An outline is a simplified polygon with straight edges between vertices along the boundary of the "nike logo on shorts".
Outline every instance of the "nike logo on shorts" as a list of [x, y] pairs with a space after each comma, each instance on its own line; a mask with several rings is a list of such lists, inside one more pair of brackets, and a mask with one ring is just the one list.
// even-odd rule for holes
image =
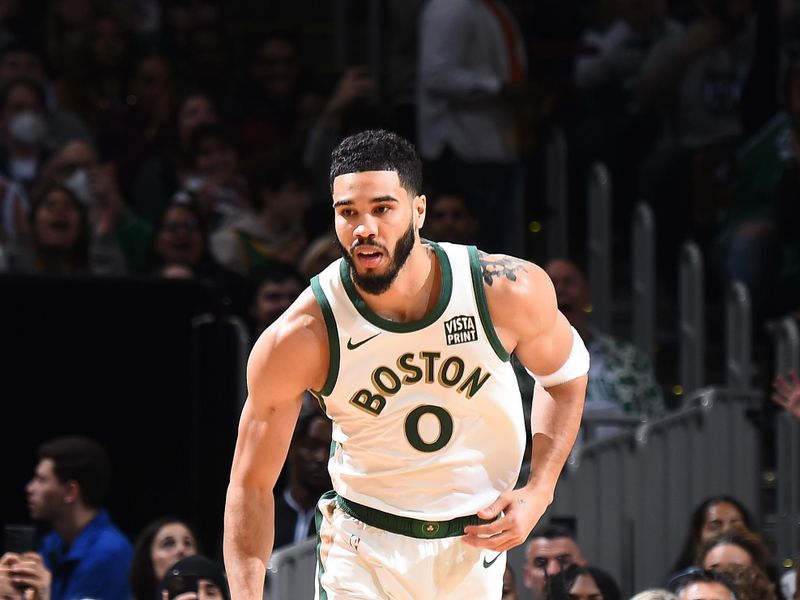
[[491, 561], [487, 561], [485, 556], [483, 559], [483, 567], [487, 569], [492, 566], [495, 562], [502, 554], [502, 552], [496, 555]]
[[349, 350], [353, 350], [373, 339], [378, 336], [382, 332], [379, 332], [357, 343], [353, 343], [352, 338], [349, 339], [347, 343], [347, 347]]

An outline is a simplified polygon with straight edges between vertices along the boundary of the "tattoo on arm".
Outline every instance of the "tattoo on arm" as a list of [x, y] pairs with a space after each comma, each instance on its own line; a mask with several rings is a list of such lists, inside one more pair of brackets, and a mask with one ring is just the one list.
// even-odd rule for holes
[[517, 258], [505, 255], [495, 255], [491, 256], [482, 251], [478, 253], [481, 267], [482, 277], [486, 285], [491, 286], [496, 278], [504, 277], [511, 281], [516, 281], [517, 277], [517, 272], [525, 270], [525, 262]]

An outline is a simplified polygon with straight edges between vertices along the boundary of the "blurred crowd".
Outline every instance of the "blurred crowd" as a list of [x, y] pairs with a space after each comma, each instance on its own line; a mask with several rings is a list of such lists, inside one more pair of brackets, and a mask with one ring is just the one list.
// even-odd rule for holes
[[[36, 277], [105, 277], [195, 279], [209, 286], [223, 310], [244, 320], [253, 340], [295, 300], [313, 276], [341, 255], [332, 230], [328, 171], [331, 151], [344, 136], [369, 126], [395, 130], [415, 142], [424, 160], [428, 214], [422, 234], [432, 240], [476, 244], [487, 251], [524, 253], [529, 218], [548, 220], [542, 209], [542, 153], [549, 130], [564, 130], [569, 150], [571, 236], [568, 256], [525, 256], [545, 267], [554, 282], [560, 308], [585, 339], [593, 357], [586, 406], [607, 424], [594, 433], [614, 433], [614, 416], [660, 417], [668, 408], [650, 360], [639, 348], [591, 325], [591, 293], [584, 270], [585, 180], [591, 163], [606, 163], [614, 183], [615, 252], [626, 245], [632, 206], [642, 200], [652, 207], [658, 223], [658, 276], [674, 287], [678, 246], [687, 239], [699, 242], [715, 282], [742, 279], [752, 292], [756, 323], [800, 310], [800, 24], [800, 6], [795, 0], [536, 0], [393, 0], [385, 2], [380, 77], [367, 59], [350, 61], [312, 46], [302, 20], [270, 19], [266, 2], [255, 24], [248, 20], [247, 3], [212, 0], [2, 0], [0, 4], [0, 274]], [[169, 588], [169, 577], [197, 583], [189, 593], [228, 596], [217, 562], [174, 562], [201, 552], [191, 525], [178, 518], [160, 517], [130, 542], [102, 509], [104, 457], [61, 466], [61, 452], [95, 452], [70, 439], [66, 447], [43, 448], [28, 494], [32, 515], [52, 525], [54, 532], [37, 547], [6, 554], [0, 562], [0, 597], [66, 598], [86, 559], [76, 541], [103, 544], [113, 562], [104, 590], [80, 589], [81, 596], [145, 600], [188, 592]], [[781, 580], [751, 519], [734, 499], [717, 499], [698, 510], [685, 551], [671, 572], [666, 564], [664, 587], [637, 600], [720, 600], [791, 600], [795, 579]], [[572, 532], [556, 531], [532, 538], [525, 574], [508, 573], [506, 598], [524, 598], [619, 600], [617, 584], [579, 553]], [[276, 497], [280, 518], [275, 547], [303, 540], [314, 531], [313, 507], [320, 493], [330, 488], [325, 467], [331, 427], [308, 398]], [[794, 373], [775, 380], [775, 401], [800, 418], [800, 381]], [[710, 514], [716, 505], [739, 513], [717, 526]], [[713, 596], [693, 595], [701, 585], [719, 586]], [[714, 559], [723, 546], [742, 560]], [[568, 545], [549, 556], [537, 547]], [[531, 383], [519, 368], [523, 397]]]

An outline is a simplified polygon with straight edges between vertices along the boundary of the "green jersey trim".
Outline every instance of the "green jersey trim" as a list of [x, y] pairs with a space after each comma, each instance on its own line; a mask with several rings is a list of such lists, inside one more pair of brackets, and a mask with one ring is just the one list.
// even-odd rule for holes
[[503, 346], [496, 332], [491, 319], [483, 281], [481, 266], [477, 248], [474, 246], [468, 246], [468, 251], [474, 294], [481, 322], [487, 338], [498, 357], [505, 362], [510, 361], [510, 355]]
[[452, 292], [452, 271], [449, 259], [445, 251], [435, 242], [423, 240], [432, 247], [435, 252], [441, 267], [442, 282], [438, 301], [431, 311], [419, 320], [405, 323], [392, 321], [383, 318], [372, 311], [361, 296], [352, 280], [348, 263], [343, 259], [340, 264], [340, 277], [349, 298], [361, 316], [372, 324], [384, 330], [396, 333], [408, 333], [424, 329], [441, 317], [450, 300]]
[[334, 315], [329, 302], [322, 289], [317, 275], [311, 281], [311, 285], [312, 291], [322, 311], [325, 322], [327, 332], [330, 358], [327, 377], [323, 389], [313, 394], [317, 396], [324, 409], [324, 402], [322, 397], [328, 395], [332, 392], [338, 376], [340, 360], [340, 354], [338, 332]]

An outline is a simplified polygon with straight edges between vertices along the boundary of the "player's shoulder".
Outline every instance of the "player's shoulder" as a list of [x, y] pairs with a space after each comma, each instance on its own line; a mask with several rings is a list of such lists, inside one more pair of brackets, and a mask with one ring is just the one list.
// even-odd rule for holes
[[520, 301], [529, 301], [537, 296], [544, 295], [548, 297], [552, 294], [552, 283], [546, 272], [538, 265], [533, 262], [511, 255], [497, 253], [493, 254], [477, 249], [478, 258], [483, 286], [488, 300], [496, 299], [507, 302]]

